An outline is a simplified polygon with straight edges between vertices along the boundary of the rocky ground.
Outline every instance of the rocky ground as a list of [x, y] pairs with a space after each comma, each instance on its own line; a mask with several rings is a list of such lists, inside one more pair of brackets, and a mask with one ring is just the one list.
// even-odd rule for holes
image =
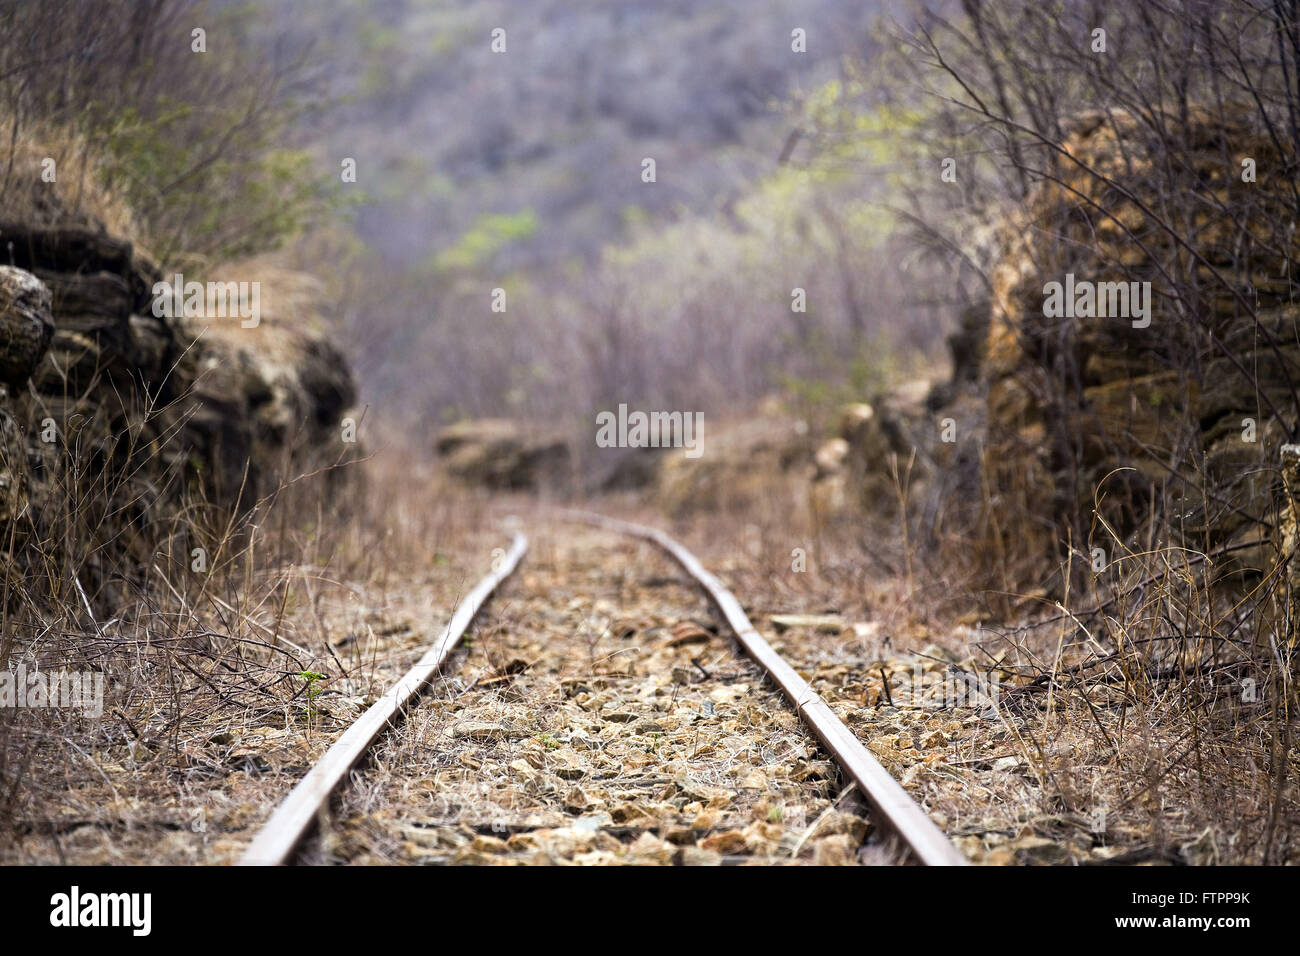
[[[384, 742], [337, 807], [337, 825], [306, 849], [305, 860], [330, 863], [851, 863], [893, 861], [897, 850], [880, 842], [854, 793], [781, 697], [737, 646], [683, 573], [651, 546], [581, 527], [538, 523], [526, 562], [478, 621], [435, 688]], [[165, 715], [121, 712], [97, 735], [102, 746], [75, 747], [75, 732], [34, 731], [29, 742], [66, 768], [65, 779], [27, 788], [28, 806], [16, 815], [17, 834], [0, 852], [6, 862], [232, 863], [276, 804], [328, 745], [436, 636], [495, 540], [485, 535], [464, 537], [465, 549], [382, 587], [349, 581], [316, 605], [335, 665], [312, 664], [328, 674], [310, 710], [302, 694], [236, 711], [216, 700], [167, 733]], [[915, 794], [942, 782], [961, 787], [989, 730], [978, 708], [936, 710], [917, 707], [915, 676], [933, 692], [945, 669], [942, 661], [879, 654], [879, 626], [779, 615], [775, 646], [785, 652]], [[313, 640], [304, 622], [289, 622], [294, 643]], [[881, 673], [890, 677], [890, 693], [882, 696]]]
[[309, 858], [319, 862], [717, 864], [722, 863], [849, 863], [889, 859], [831, 763], [756, 665], [744, 658], [685, 576], [651, 547], [582, 528], [550, 527], [539, 534], [526, 564], [479, 624], [466, 658], [377, 753], [374, 765], [345, 798], [338, 827]]
[[[679, 569], [650, 545], [556, 520], [534, 502], [513, 501], [533, 542], [522, 566], [482, 613], [437, 682], [337, 800], [324, 838], [305, 845], [302, 861], [329, 864], [858, 864], [896, 861], [897, 850], [879, 838], [856, 795]], [[818, 551], [807, 574], [775, 559], [791, 550], [772, 530], [717, 519], [677, 530], [738, 596], [756, 625], [975, 863], [1210, 862], [1225, 852], [1191, 812], [1172, 817], [1158, 790], [1131, 807], [1108, 795], [1107, 782], [1143, 766], [1163, 766], [1177, 742], [1122, 727], [1123, 700], [1058, 698], [1050, 715], [1014, 672], [988, 656], [987, 634], [901, 589], [899, 580]], [[461, 502], [444, 506], [457, 522], [426, 532], [427, 550], [416, 558], [367, 548], [377, 565], [340, 570], [305, 566], [262, 587], [274, 597], [249, 617], [281, 635], [286, 661], [269, 652], [264, 671], [235, 680], [214, 663], [181, 678], [175, 695], [134, 696], [92, 727], [31, 722], [10, 730], [32, 765], [11, 808], [0, 857], [6, 863], [233, 863], [277, 804], [338, 735], [434, 641], [456, 604], [507, 541], [505, 513]], [[1117, 764], [1087, 730], [1091, 721], [1123, 749]], [[323, 673], [310, 700], [301, 670]], [[997, 707], [991, 701], [990, 679], [1002, 682]]]

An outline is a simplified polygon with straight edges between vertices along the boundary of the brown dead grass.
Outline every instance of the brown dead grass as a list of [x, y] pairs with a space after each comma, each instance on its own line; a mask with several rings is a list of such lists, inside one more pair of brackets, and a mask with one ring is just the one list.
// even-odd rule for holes
[[[1208, 585], [1197, 556], [1169, 547], [1131, 548], [1099, 575], [1087, 574], [1087, 593], [984, 593], [990, 559], [957, 537], [927, 542], [912, 509], [906, 534], [897, 519], [863, 516], [817, 532], [794, 500], [775, 490], [768, 501], [735, 514], [703, 516], [676, 528], [686, 541], [736, 592], [761, 630], [763, 613], [835, 613], [846, 621], [842, 636], [807, 633], [784, 641], [781, 648], [806, 675], [828, 674], [816, 689], [849, 707], [849, 721], [869, 743], [882, 736], [887, 764], [975, 861], [994, 863], [1070, 863], [1275, 864], [1300, 860], [1300, 762], [1290, 721], [1297, 705], [1290, 651], [1259, 635], [1273, 584], [1268, 578], [1236, 602]], [[961, 709], [947, 711], [958, 724], [937, 761], [922, 747], [896, 748], [918, 739], [881, 700], [881, 672], [900, 675], [892, 695], [914, 686], [917, 661], [925, 675], [933, 669], [999, 682], [998, 717], [971, 721]], [[925, 729], [946, 711], [901, 706]], [[795, 548], [807, 554], [807, 572], [793, 571]], [[1091, 557], [1076, 553], [1072, 578]]]
[[[284, 503], [291, 514], [255, 510], [247, 521], [230, 524], [214, 551], [208, 575], [185, 575], [164, 554], [110, 620], [92, 620], [73, 603], [46, 606], [46, 628], [16, 636], [5, 665], [99, 671], [105, 675], [105, 715], [95, 720], [73, 710], [6, 708], [0, 715], [0, 750], [4, 756], [0, 838], [0, 858], [6, 862], [137, 863], [227, 862], [234, 859], [254, 827], [336, 735], [426, 649], [463, 593], [490, 563], [491, 547], [506, 540], [483, 525], [475, 500], [440, 495], [431, 483], [421, 496], [410, 492], [424, 476], [412, 464], [375, 476], [378, 508], [356, 507], [335, 523], [329, 501]], [[306, 671], [323, 674], [315, 700], [308, 700]]]
[[[84, 137], [57, 126], [31, 121], [24, 123], [20, 136], [15, 134], [14, 119], [0, 127], [6, 160], [0, 167], [0, 218], [34, 227], [78, 226], [89, 227], [102, 226], [116, 236], [136, 236], [140, 234], [132, 213], [117, 193], [104, 187], [106, 168], [102, 154]], [[54, 159], [56, 182], [48, 183], [41, 178], [45, 159]]]
[[[1295, 746], [1287, 743], [1284, 673], [1232, 631], [1238, 617], [1213, 602], [1166, 548], [1123, 562], [1089, 594], [1072, 593], [1059, 609], [1041, 595], [1008, 598], [1011, 614], [990, 613], [974, 585], [982, 569], [949, 561], [894, 521], [846, 521], [817, 532], [783, 488], [741, 514], [703, 514], [671, 527], [740, 597], [751, 617], [973, 861], [992, 864], [1211, 863], [1295, 862]], [[287, 789], [359, 711], [417, 656], [504, 541], [503, 520], [513, 512], [534, 529], [547, 523], [536, 501], [495, 499], [445, 485], [424, 465], [389, 447], [368, 467], [370, 488], [345, 521], [330, 517], [337, 503], [307, 496], [308, 509], [257, 518], [203, 590], [171, 585], [94, 627], [70, 612], [40, 641], [24, 638], [21, 647], [104, 668], [121, 686], [111, 715], [98, 723], [50, 712], [20, 712], [0, 730], [6, 755], [3, 859], [8, 862], [232, 862]], [[593, 669], [572, 614], [610, 619], [594, 635], [613, 644], [612, 623], [632, 617], [651, 628], [709, 616], [697, 595], [639, 595], [647, 580], [674, 575], [655, 555], [607, 553], [556, 527], [532, 558], [541, 569], [568, 568], [572, 608], [525, 571], [481, 622], [472, 646], [403, 733], [391, 736], [359, 788], [345, 796], [341, 827], [307, 859], [382, 862], [682, 862], [681, 841], [753, 828], [745, 859], [769, 859], [793, 848], [802, 832], [766, 816], [800, 807], [805, 827], [838, 793], [734, 803], [734, 827], [694, 830], [701, 809], [673, 806], [673, 820], [600, 834], [571, 832], [576, 811], [562, 806], [575, 782], [552, 772], [563, 710], [560, 682]], [[1000, 683], [998, 709], [941, 700], [951, 682], [975, 677]], [[470, 742], [449, 736], [453, 726], [481, 718], [521, 725], [528, 733], [507, 741]], [[832, 614], [843, 621], [837, 632], [800, 628], [777, 634], [770, 617], [789, 612]], [[630, 497], [596, 503], [604, 511], [662, 526], [671, 525]], [[706, 668], [745, 668], [713, 635]], [[604, 787], [593, 815], [642, 800]], [[511, 659], [547, 654], [550, 664], [507, 677]], [[326, 674], [309, 716], [302, 670]], [[637, 597], [628, 606], [595, 606], [602, 588]], [[790, 715], [774, 696], [760, 708], [765, 721]], [[1242, 680], [1256, 672], [1256, 701], [1242, 700]], [[463, 696], [474, 682], [489, 684], [482, 701]], [[806, 552], [806, 571], [794, 571], [795, 548]], [[668, 824], [682, 832], [665, 847]], [[803, 739], [797, 725], [779, 731]]]

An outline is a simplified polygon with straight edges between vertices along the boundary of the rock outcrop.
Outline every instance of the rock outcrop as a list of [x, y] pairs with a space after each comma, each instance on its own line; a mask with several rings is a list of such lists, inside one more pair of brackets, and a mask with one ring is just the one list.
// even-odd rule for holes
[[[1004, 511], [1015, 509], [1025, 518], [1003, 526], [1004, 543], [1041, 548], [1064, 536], [1061, 525], [1074, 520], [1076, 535], [1085, 534], [1095, 498], [1102, 501], [1101, 512], [1121, 534], [1136, 528], [1151, 514], [1152, 505], [1178, 515], [1176, 532], [1199, 548], [1259, 538], [1277, 486], [1277, 451], [1299, 420], [1300, 344], [1293, 264], [1300, 256], [1293, 188], [1271, 139], [1263, 131], [1225, 126], [1222, 116], [1193, 112], [1185, 121], [1170, 117], [1174, 140], [1188, 151], [1177, 156], [1178, 195], [1159, 195], [1157, 167], [1173, 165], [1160, 138], [1126, 114], [1081, 116], [1066, 143], [1061, 182], [1044, 181], [1005, 232], [1005, 251], [993, 271], [993, 298], [980, 375], [987, 389], [987, 479]], [[1091, 282], [1151, 283], [1150, 325], [1128, 314], [1078, 318], [1045, 315], [1045, 284], [1069, 276]], [[1241, 157], [1252, 157], [1261, 171], [1258, 183], [1241, 181]]]
[[497, 490], [558, 490], [567, 487], [571, 481], [571, 450], [562, 436], [542, 431], [538, 427], [507, 419], [466, 419], [440, 430], [436, 440], [436, 450], [443, 466], [450, 475], [466, 484]]
[[11, 390], [23, 386], [44, 358], [54, 331], [52, 312], [52, 297], [48, 288], [31, 274], [8, 266], [0, 266], [0, 380]]
[[841, 408], [835, 436], [818, 448], [812, 480], [811, 498], [814, 520], [821, 526], [839, 515], [861, 513], [896, 515], [901, 495], [910, 510], [919, 506], [932, 513], [936, 509], [932, 499], [966, 478], [974, 468], [983, 426], [979, 397], [966, 373], [959, 373], [952, 380], [935, 385], [924, 379], [911, 380], [875, 395], [870, 403], [852, 403]]
[[[8, 264], [0, 268], [0, 448], [0, 527], [5, 539], [6, 600], [19, 599], [22, 579], [65, 561], [93, 602], [112, 605], [115, 580], [156, 562], [160, 542], [193, 529], [193, 515], [247, 509], [295, 475], [348, 456], [337, 425], [356, 395], [347, 363], [311, 314], [321, 308], [301, 295], [276, 295], [301, 278], [284, 272], [272, 276], [258, 328], [243, 328], [238, 317], [212, 320], [155, 315], [153, 289], [162, 271], [129, 241], [83, 215], [60, 212], [56, 194], [41, 197], [41, 218], [12, 221], [0, 206], [0, 247]], [[245, 264], [238, 278], [257, 278]]]
[[769, 502], [774, 485], [786, 481], [790, 486], [788, 494], [778, 500], [801, 501], [815, 449], [807, 424], [781, 412], [769, 401], [762, 410], [763, 417], [735, 425], [710, 427], [701, 443], [699, 457], [687, 457], [682, 449], [668, 449], [660, 454], [654, 497], [659, 509], [672, 516], [723, 509], [756, 507]]
[[[1002, 572], [1020, 562], [1029, 576], [1053, 574], [1065, 540], [1084, 548], [1102, 520], [1120, 536], [1155, 530], [1154, 540], [1217, 552], [1213, 573], [1270, 569], [1277, 555], [1275, 525], [1282, 493], [1280, 448], [1300, 438], [1300, 289], [1293, 266], [1300, 258], [1300, 226], [1294, 179], [1267, 133], [1195, 109], [1186, 117], [1168, 117], [1167, 140], [1127, 114], [1087, 114], [1072, 121], [1058, 166], [1001, 225], [989, 301], [965, 308], [950, 342], [954, 374], [919, 401], [911, 388], [845, 408], [835, 437], [817, 452], [813, 492], [814, 509], [830, 515], [844, 508], [886, 512], [896, 507], [889, 461], [914, 455], [913, 496], [925, 499], [926, 528], [958, 520], [963, 541], [979, 540]], [[1058, 310], [1048, 305], [1050, 282], [1080, 289], [1091, 283], [1092, 307]], [[1258, 182], [1242, 181], [1244, 157], [1254, 160]], [[1107, 530], [1095, 544], [1116, 548]]]

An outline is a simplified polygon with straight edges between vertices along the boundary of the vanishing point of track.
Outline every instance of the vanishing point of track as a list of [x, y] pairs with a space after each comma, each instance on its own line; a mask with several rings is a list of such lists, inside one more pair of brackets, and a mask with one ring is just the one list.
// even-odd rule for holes
[[[587, 513], [571, 512], [568, 519], [648, 541], [671, 556], [719, 609], [742, 647], [777, 686], [871, 808], [875, 823], [901, 840], [916, 862], [925, 865], [963, 865], [968, 861], [823, 700], [752, 626], [736, 598], [683, 546], [658, 530]], [[336, 740], [269, 818], [240, 859], [242, 865], [280, 865], [292, 863], [299, 846], [328, 807], [331, 797], [384, 731], [399, 724], [407, 708], [423, 691], [494, 591], [515, 571], [528, 549], [528, 538], [517, 533], [508, 551], [465, 598], [430, 650]]]

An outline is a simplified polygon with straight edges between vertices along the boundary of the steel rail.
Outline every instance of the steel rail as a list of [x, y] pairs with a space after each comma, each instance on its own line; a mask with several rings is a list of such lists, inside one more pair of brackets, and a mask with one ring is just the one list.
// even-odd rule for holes
[[723, 615], [741, 644], [778, 686], [882, 820], [906, 843], [918, 860], [925, 865], [968, 865], [968, 861], [894, 778], [884, 768], [809, 684], [780, 656], [752, 625], [735, 597], [689, 550], [659, 530], [589, 512], [569, 511], [564, 513], [572, 520], [650, 541], [669, 554], [706, 592]]
[[447, 655], [457, 644], [486, 600], [517, 567], [528, 547], [528, 539], [517, 533], [509, 550], [501, 561], [461, 602], [437, 641], [414, 666], [340, 736], [272, 814], [240, 859], [240, 865], [283, 865], [291, 862], [294, 852], [328, 802], [332, 793], [371, 745], [385, 729], [396, 724], [405, 705], [417, 696], [441, 666]]

